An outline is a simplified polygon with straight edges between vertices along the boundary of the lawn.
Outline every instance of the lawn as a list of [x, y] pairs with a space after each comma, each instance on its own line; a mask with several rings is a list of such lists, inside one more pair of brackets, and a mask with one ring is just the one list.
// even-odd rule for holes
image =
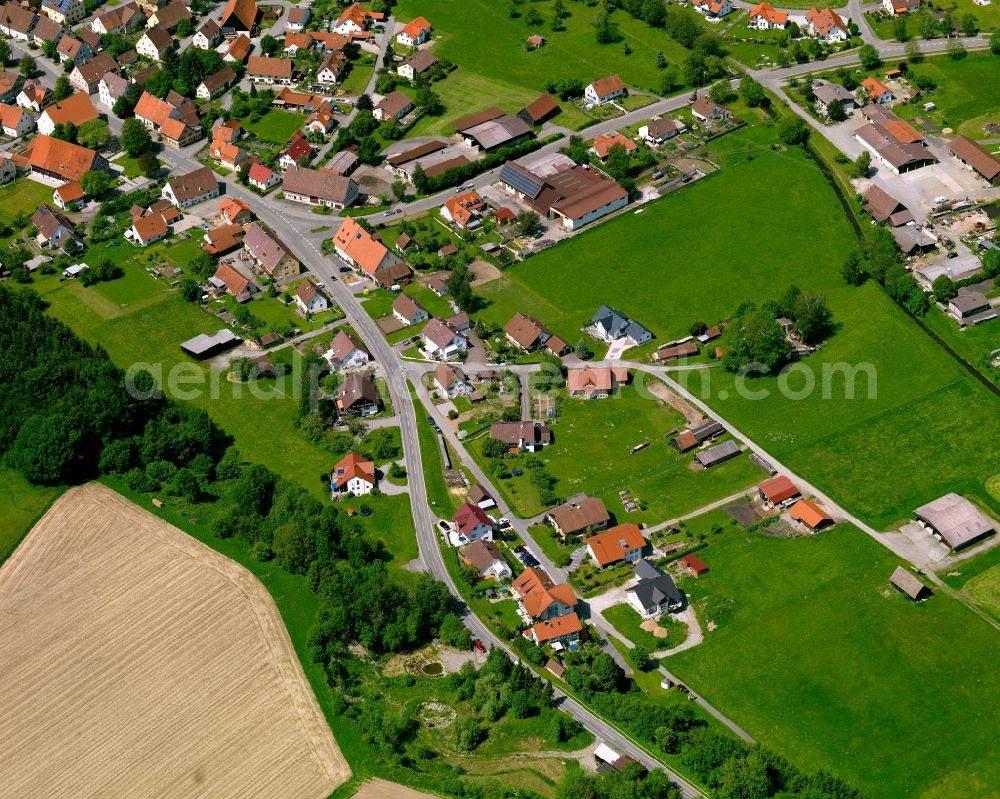
[[994, 565], [989, 569], [969, 580], [965, 586], [965, 590], [975, 599], [993, 614], [996, 618], [1000, 619], [1000, 565]]
[[[402, 292], [409, 296], [429, 312], [432, 317], [446, 318], [454, 315], [445, 297], [439, 297], [426, 287], [416, 282], [412, 282], [403, 288]], [[392, 313], [392, 306], [399, 295], [382, 288], [371, 289], [369, 296], [362, 301], [362, 306], [373, 319], [377, 319]]]
[[[432, 509], [439, 517], [450, 519], [460, 503], [449, 489], [442, 475], [444, 468], [437, 436], [432, 426], [427, 423], [425, 416], [427, 412], [423, 404], [417, 397], [411, 385], [410, 390], [414, 400], [418, 435], [421, 454], [421, 463], [423, 471], [428, 501]], [[454, 467], [457, 455], [451, 452], [452, 461]]]
[[240, 120], [241, 124], [259, 139], [277, 145], [286, 145], [294, 132], [302, 128], [306, 120], [306, 115], [272, 109], [261, 116], [259, 120], [255, 122], [249, 117]]
[[27, 482], [19, 472], [9, 469], [0, 469], [0, 516], [3, 520], [0, 530], [0, 564], [2, 564], [49, 506], [63, 492], [61, 487], [36, 486]]
[[[645, 646], [650, 653], [668, 647], [667, 639], [658, 638], [640, 626], [643, 620], [639, 613], [630, 605], [625, 602], [611, 606], [602, 612], [603, 617], [619, 631], [623, 636], [634, 644]], [[670, 641], [669, 646], [674, 646], [676, 642]]]
[[[767, 389], [769, 396], [755, 400], [745, 398], [731, 375], [717, 368], [678, 374], [690, 390], [765, 449], [872, 524], [882, 527], [909, 517], [914, 508], [949, 491], [975, 494], [997, 510], [1000, 504], [987, 496], [983, 482], [997, 472], [994, 455], [981, 442], [1000, 438], [1000, 414], [983, 412], [998, 402], [890, 301], [879, 286], [847, 287], [838, 270], [855, 241], [843, 211], [819, 170], [801, 151], [771, 151], [766, 127], [752, 127], [725, 137], [709, 147], [724, 168], [714, 175], [648, 206], [641, 216], [626, 215], [553, 247], [508, 270], [502, 279], [478, 289], [491, 303], [481, 315], [501, 326], [518, 310], [534, 316], [571, 342], [602, 301], [646, 324], [661, 342], [685, 335], [690, 324], [699, 319], [711, 324], [728, 316], [744, 299], [759, 302], [778, 295], [791, 284], [825, 293], [839, 330], [822, 348], [803, 363], [812, 371], [818, 388], [801, 400], [782, 395], [778, 378], [756, 378], [748, 387]], [[872, 399], [862, 376], [854, 399], [849, 399], [837, 367], [870, 364], [876, 375]], [[760, 219], [781, 235], [760, 237]], [[722, 220], [707, 236], [704, 219]], [[871, 479], [874, 464], [881, 479]], [[788, 383], [799, 389], [801, 378]]]
[[1000, 322], [994, 321], [960, 330], [954, 320], [933, 305], [924, 319], [925, 324], [963, 358], [995, 383], [1000, 385], [1000, 368], [993, 367], [990, 353], [1000, 345]]
[[[487, 78], [530, 89], [536, 97], [547, 81], [577, 78], [587, 83], [617, 72], [628, 86], [658, 91], [662, 73], [656, 66], [656, 53], [661, 50], [670, 64], [679, 67], [690, 53], [662, 29], [655, 29], [619, 10], [614, 10], [610, 18], [623, 40], [605, 45], [597, 44], [592, 23], [599, 10], [596, 4], [565, 3], [570, 16], [563, 21], [566, 30], [551, 32], [552, 3], [547, 0], [530, 4], [545, 19], [542, 26], [527, 26], [522, 19], [510, 20], [507, 4], [477, 0], [472, 5], [445, 0], [403, 0], [394, 11], [398, 19], [411, 19], [421, 14], [433, 22], [436, 36], [443, 36], [433, 49], [436, 56], [450, 59], [462, 70], [470, 70]], [[465, 110], [453, 109], [452, 118], [492, 104], [503, 95], [489, 95]], [[526, 36], [541, 32], [546, 38], [545, 47], [531, 51], [525, 50]], [[690, 11], [701, 26], [710, 27], [696, 12]], [[632, 51], [625, 55], [626, 42]]]
[[704, 623], [713, 620], [719, 628], [707, 633], [705, 643], [669, 658], [669, 670], [696, 686], [699, 693], [761, 741], [806, 770], [824, 769], [837, 773], [876, 799], [942, 799], [959, 796], [994, 796], [1000, 780], [1000, 762], [995, 757], [1000, 689], [991, 669], [999, 655], [996, 630], [943, 592], [916, 606], [888, 585], [888, 577], [900, 561], [851, 525], [840, 525], [828, 534], [791, 540], [736, 533], [713, 543], [704, 555], [712, 571], [698, 580], [682, 581]]
[[52, 203], [53, 187], [28, 179], [22, 179], [0, 188], [0, 221], [4, 224], [10, 224], [19, 213], [33, 214], [41, 203]]

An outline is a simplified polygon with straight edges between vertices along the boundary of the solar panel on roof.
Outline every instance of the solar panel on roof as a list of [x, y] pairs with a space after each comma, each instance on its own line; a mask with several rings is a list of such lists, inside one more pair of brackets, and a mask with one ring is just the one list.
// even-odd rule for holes
[[542, 182], [536, 179], [531, 178], [507, 164], [502, 167], [500, 178], [501, 181], [514, 188], [515, 190], [533, 198], [540, 192], [543, 186]]

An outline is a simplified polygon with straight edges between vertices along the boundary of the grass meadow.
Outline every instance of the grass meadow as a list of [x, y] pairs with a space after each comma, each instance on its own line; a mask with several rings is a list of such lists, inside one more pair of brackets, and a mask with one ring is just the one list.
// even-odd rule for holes
[[259, 139], [266, 142], [283, 146], [287, 144], [292, 134], [303, 126], [307, 117], [303, 114], [271, 109], [261, 116], [259, 120], [255, 122], [249, 116], [239, 122]]
[[839, 525], [827, 534], [790, 540], [737, 532], [712, 542], [701, 556], [712, 570], [699, 580], [681, 580], [704, 624], [712, 620], [719, 626], [698, 646], [669, 658], [668, 669], [699, 686], [699, 692], [742, 725], [749, 733], [805, 769], [830, 769], [877, 799], [944, 799], [948, 797], [993, 795], [1000, 776], [1000, 762], [995, 758], [1000, 690], [990, 668], [1000, 654], [995, 629], [943, 592], [916, 606], [889, 586], [888, 577], [900, 561], [853, 526]]
[[61, 487], [38, 486], [28, 483], [17, 471], [10, 469], [0, 469], [0, 518], [4, 519], [0, 527], [0, 565], [6, 560], [35, 523], [62, 492]]

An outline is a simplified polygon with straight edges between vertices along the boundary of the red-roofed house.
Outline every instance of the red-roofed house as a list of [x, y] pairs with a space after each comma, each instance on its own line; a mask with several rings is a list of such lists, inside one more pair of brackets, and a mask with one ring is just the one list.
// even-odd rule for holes
[[757, 486], [761, 499], [770, 506], [775, 506], [799, 495], [799, 491], [797, 488], [787, 476], [782, 475], [764, 481]]
[[620, 562], [633, 562], [640, 559], [647, 542], [636, 524], [621, 524], [583, 540], [596, 565], [600, 568]]
[[71, 123], [79, 128], [83, 124], [99, 117], [98, 113], [86, 92], [79, 92], [49, 106], [42, 111], [37, 123], [38, 132], [50, 136], [57, 125]]
[[16, 138], [24, 135], [29, 132], [36, 126], [33, 117], [21, 108], [16, 106], [5, 104], [0, 104], [0, 125], [5, 135]]
[[479, 194], [474, 190], [449, 197], [440, 208], [440, 215], [460, 228], [475, 229], [481, 225], [479, 215], [485, 210], [486, 206]]
[[595, 139], [589, 151], [593, 153], [602, 161], [606, 160], [613, 146], [617, 144], [622, 146], [630, 153], [634, 152], [637, 148], [636, 142], [619, 132], [609, 135], [598, 135]]
[[586, 100], [597, 105], [602, 105], [611, 102], [615, 99], [627, 94], [627, 90], [621, 78], [617, 75], [613, 75], [606, 78], [598, 79], [594, 81], [586, 87], [584, 94]]
[[336, 498], [346, 493], [356, 496], [362, 496], [370, 493], [376, 487], [376, 475], [374, 463], [352, 452], [339, 462], [334, 468], [330, 476], [330, 482], [331, 494]]
[[226, 197], [220, 204], [217, 209], [224, 218], [231, 224], [237, 224], [242, 225], [249, 224], [252, 220], [252, 212], [251, 208], [240, 200], [230, 197]]
[[586, 399], [603, 398], [610, 396], [617, 387], [628, 383], [629, 375], [627, 368], [621, 367], [585, 367], [567, 370], [567, 387], [569, 396]]
[[747, 27], [758, 30], [780, 29], [784, 29], [787, 23], [788, 13], [778, 11], [766, 2], [761, 2], [750, 11], [748, 19]]
[[883, 6], [888, 14], [893, 15], [897, 15], [915, 11], [919, 9], [920, 5], [920, 0], [883, 0]]
[[830, 8], [818, 9], [814, 7], [807, 12], [806, 17], [809, 33], [820, 41], [829, 43], [846, 41], [850, 37], [850, 33], [842, 18]]
[[424, 17], [420, 16], [405, 25], [396, 35], [396, 41], [404, 46], [411, 47], [417, 46], [427, 41], [430, 37], [432, 30], [432, 26]]
[[56, 205], [63, 210], [68, 211], [76, 210], [83, 202], [85, 194], [79, 181], [74, 180], [56, 188], [53, 193], [53, 200]]
[[578, 640], [582, 631], [582, 625], [576, 613], [572, 613], [550, 620], [536, 623], [524, 633], [526, 637], [531, 638], [536, 644], [557, 642], [566, 643]]
[[493, 534], [493, 523], [483, 510], [478, 506], [466, 502], [460, 506], [453, 517], [453, 521], [458, 529], [460, 540], [467, 542], [478, 540], [492, 540]]
[[729, 0], [694, 0], [694, 8], [711, 21], [717, 21], [733, 11], [733, 7]]
[[256, 161], [250, 168], [248, 175], [248, 181], [250, 185], [262, 191], [266, 191], [275, 186], [281, 183], [282, 178], [279, 172]]

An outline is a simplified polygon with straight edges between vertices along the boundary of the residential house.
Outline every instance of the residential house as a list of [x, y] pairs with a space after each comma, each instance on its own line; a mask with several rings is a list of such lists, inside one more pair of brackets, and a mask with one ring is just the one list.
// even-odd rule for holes
[[882, 5], [888, 15], [893, 16], [914, 12], [918, 10], [920, 6], [920, 0], [882, 0]]
[[492, 496], [479, 484], [475, 484], [470, 487], [468, 491], [468, 501], [476, 505], [481, 508], [486, 509], [496, 507], [496, 503]]
[[448, 360], [454, 358], [467, 351], [469, 347], [468, 339], [459, 333], [452, 324], [445, 320], [434, 318], [429, 321], [421, 332], [422, 349], [428, 357]]
[[4, 135], [15, 138], [25, 135], [35, 128], [35, 120], [28, 112], [21, 108], [16, 106], [0, 103], [0, 126]]
[[964, 497], [955, 493], [949, 493], [916, 509], [915, 514], [916, 519], [920, 524], [954, 551], [965, 548], [996, 532], [995, 523], [974, 504]]
[[869, 102], [883, 105], [895, 99], [890, 89], [884, 85], [881, 81], [873, 77], [868, 77], [861, 81], [859, 92], [863, 91]]
[[739, 446], [734, 440], [730, 440], [701, 451], [696, 454], [694, 460], [696, 463], [706, 469], [725, 461], [738, 456], [741, 451]]
[[169, 179], [162, 189], [161, 197], [168, 200], [177, 207], [181, 209], [187, 208], [199, 203], [220, 196], [220, 185], [215, 173], [210, 167], [206, 166], [187, 174]]
[[311, 19], [311, 12], [309, 7], [294, 6], [289, 8], [286, 20], [286, 29], [292, 31], [302, 31]]
[[433, 379], [438, 389], [451, 400], [459, 396], [467, 396], [474, 393], [475, 389], [467, 379], [462, 370], [444, 363], [437, 365], [433, 372]]
[[430, 318], [430, 314], [418, 303], [409, 295], [401, 293], [394, 301], [392, 307], [392, 315], [404, 325], [409, 326], [415, 325], [425, 321]]
[[161, 27], [169, 33], [173, 34], [181, 20], [192, 21], [191, 12], [182, 0], [177, 0], [151, 12], [146, 22], [147, 28]]
[[143, 247], [167, 237], [169, 233], [169, 227], [163, 215], [158, 213], [154, 213], [144, 216], [134, 217], [132, 226], [128, 232], [130, 240]]
[[709, 22], [717, 22], [734, 10], [730, 0], [694, 0], [693, 6], [695, 10], [704, 15]]
[[39, 47], [43, 47], [46, 42], [52, 42], [58, 44], [67, 31], [62, 25], [46, 16], [42, 15], [35, 18], [35, 23], [31, 31], [33, 42]]
[[583, 627], [576, 613], [571, 613], [564, 616], [536, 623], [524, 633], [536, 644], [571, 644], [579, 640]]
[[207, 252], [215, 256], [221, 255], [236, 249], [242, 246], [245, 231], [242, 225], [231, 223], [206, 231], [204, 238], [206, 243], [201, 247]]
[[761, 2], [750, 10], [748, 17], [747, 27], [761, 31], [775, 29], [783, 30], [786, 26], [788, 17], [787, 13], [775, 10], [768, 2]]
[[208, 18], [195, 34], [192, 41], [193, 46], [203, 50], [215, 49], [222, 40], [222, 33], [221, 29], [216, 21]]
[[78, 38], [87, 45], [93, 53], [97, 53], [102, 50], [104, 46], [103, 37], [92, 30], [88, 27], [81, 27], [76, 29], [75, 33]]
[[199, 85], [196, 91], [196, 95], [199, 99], [206, 100], [214, 99], [224, 93], [236, 80], [236, 75], [230, 66], [225, 66], [212, 75], [205, 78]]
[[209, 153], [213, 160], [222, 166], [232, 171], [238, 171], [242, 163], [251, 158], [250, 154], [242, 149], [238, 145], [218, 140], [214, 140], [210, 146]]
[[32, 32], [37, 23], [38, 18], [34, 11], [22, 7], [16, 3], [11, 1], [0, 7], [0, 33], [18, 42], [29, 42], [32, 38]]
[[991, 290], [991, 283], [987, 280], [973, 286], [960, 286], [957, 295], [948, 302], [948, 314], [957, 321], [960, 327], [965, 327], [980, 320], [981, 315], [992, 316], [990, 300], [986, 296], [986, 292]]
[[83, 20], [87, 13], [83, 0], [43, 0], [40, 10], [40, 13], [48, 17], [55, 22], [67, 28], [72, 26]]
[[13, 157], [15, 162], [22, 171], [26, 169], [46, 177], [64, 182], [78, 180], [89, 171], [109, 171], [108, 161], [93, 150], [50, 137], [44, 134], [39, 134], [30, 141], [25, 149]]
[[789, 516], [803, 524], [812, 531], [834, 524], [833, 519], [815, 502], [811, 500], [800, 499], [788, 509]]
[[460, 229], [475, 229], [481, 226], [480, 216], [487, 208], [477, 191], [473, 190], [450, 196], [440, 208], [439, 214]]
[[254, 222], [248, 227], [244, 242], [245, 249], [259, 269], [269, 277], [280, 280], [296, 276], [300, 271], [300, 263], [285, 245], [274, 235], [264, 230], [258, 223]]
[[512, 591], [521, 603], [526, 614], [533, 619], [543, 621], [561, 617], [574, 612], [577, 602], [577, 598], [571, 586], [567, 583], [554, 584], [547, 572], [528, 566], [511, 584]]
[[342, 51], [332, 51], [326, 55], [317, 72], [316, 77], [318, 82], [326, 84], [333, 84], [338, 83], [342, 80], [347, 67], [348, 61], [345, 55]]
[[967, 168], [994, 186], [1000, 185], [1000, 160], [977, 142], [963, 136], [956, 136], [949, 144], [949, 153]]
[[381, 12], [374, 12], [363, 8], [358, 3], [354, 3], [342, 12], [340, 16], [333, 24], [332, 28], [334, 32], [346, 36], [350, 36], [365, 32], [373, 22], [381, 22], [385, 20], [385, 14]]
[[323, 206], [338, 210], [348, 207], [358, 199], [358, 186], [354, 180], [326, 170], [316, 170], [303, 167], [292, 167], [284, 173], [282, 189], [285, 199], [313, 206]]
[[167, 100], [162, 100], [144, 90], [134, 109], [134, 117], [150, 130], [159, 134], [164, 143], [176, 149], [198, 139], [202, 133], [201, 125], [198, 120], [197, 109], [190, 101], [171, 91]]
[[552, 443], [552, 431], [545, 423], [531, 420], [523, 420], [511, 422], [500, 422], [492, 424], [490, 430], [490, 437], [506, 444], [512, 450], [535, 452]]
[[813, 93], [815, 97], [814, 105], [818, 113], [825, 117], [829, 116], [829, 107], [832, 102], [839, 101], [844, 111], [849, 112], [856, 107], [855, 96], [841, 85], [827, 82], [818, 82], [813, 87]]
[[609, 103], [620, 97], [627, 95], [627, 89], [619, 76], [615, 74], [608, 77], [595, 80], [584, 89], [584, 98], [589, 102], [599, 106]]
[[329, 306], [328, 299], [312, 281], [308, 279], [300, 282], [296, 288], [295, 297], [296, 303], [300, 311], [305, 315], [320, 313], [327, 310]]
[[335, 252], [342, 259], [378, 284], [387, 287], [412, 274], [408, 265], [376, 239], [354, 218], [345, 218], [333, 238]]
[[620, 562], [632, 563], [640, 559], [647, 543], [637, 524], [621, 524], [584, 539], [584, 543], [587, 547], [588, 553], [600, 569]]
[[17, 167], [12, 159], [6, 156], [0, 155], [0, 185], [4, 185], [14, 180], [17, 174]]
[[282, 177], [279, 172], [258, 162], [254, 162], [251, 166], [247, 176], [249, 184], [261, 191], [266, 191], [282, 182]]
[[692, 115], [703, 122], [727, 120], [732, 118], [731, 112], [724, 107], [710, 100], [705, 94], [697, 98], [691, 108]]
[[369, 494], [376, 486], [376, 470], [373, 462], [352, 452], [336, 464], [330, 476], [331, 495], [335, 498], [346, 493], [359, 497]]
[[564, 504], [548, 512], [545, 517], [545, 521], [553, 527], [562, 539], [572, 536], [582, 536], [606, 529], [612, 519], [603, 502], [600, 498], [586, 496], [582, 494], [571, 498]]
[[396, 35], [396, 41], [406, 47], [413, 47], [418, 46], [429, 40], [432, 32], [432, 26], [424, 17], [420, 16], [405, 25]]
[[137, 53], [159, 63], [167, 51], [175, 48], [176, 42], [168, 31], [164, 27], [156, 26], [146, 30], [136, 44]]
[[627, 383], [629, 378], [628, 369], [623, 367], [584, 367], [569, 369], [567, 375], [567, 388], [569, 396], [583, 399], [608, 398], [618, 387]]
[[553, 334], [537, 320], [518, 311], [505, 326], [504, 331], [508, 342], [512, 345], [527, 352], [542, 348], [560, 357], [570, 350], [567, 344], [561, 339]]
[[52, 98], [52, 90], [37, 81], [26, 81], [21, 88], [16, 98], [16, 106], [39, 113], [50, 103]]
[[361, 341], [352, 334], [344, 330], [339, 330], [331, 344], [331, 348], [323, 355], [334, 369], [356, 369], [367, 365], [371, 359], [371, 355]]
[[775, 507], [798, 497], [800, 492], [791, 480], [786, 475], [779, 475], [762, 482], [757, 487], [759, 496], [766, 507]]
[[52, 104], [44, 109], [38, 119], [37, 126], [40, 133], [51, 136], [57, 125], [73, 124], [78, 128], [86, 122], [100, 118], [88, 95], [82, 91], [61, 101]]
[[62, 211], [76, 211], [82, 206], [85, 198], [85, 194], [79, 181], [71, 181], [56, 188], [53, 192], [53, 201]]
[[101, 52], [84, 63], [76, 65], [70, 74], [69, 81], [74, 88], [81, 92], [92, 94], [96, 93], [102, 77], [108, 72], [117, 72], [118, 66], [111, 55], [105, 52]]
[[492, 521], [482, 509], [476, 505], [467, 502], [459, 506], [452, 519], [458, 532], [460, 541], [470, 542], [480, 540], [492, 541], [494, 530], [494, 525]]
[[126, 94], [131, 83], [129, 79], [121, 75], [114, 71], [107, 71], [102, 77], [98, 84], [98, 94], [99, 102], [107, 108], [112, 109], [117, 100]]
[[299, 130], [294, 133], [287, 147], [283, 150], [278, 162], [281, 169], [285, 171], [304, 165], [310, 160], [314, 153], [313, 149], [306, 139], [303, 131]]
[[844, 20], [831, 8], [818, 9], [814, 6], [806, 13], [807, 27], [808, 32], [811, 36], [824, 43], [836, 43], [847, 41], [850, 37], [850, 32]]
[[588, 151], [597, 156], [602, 162], [606, 160], [612, 149], [615, 145], [620, 145], [630, 154], [636, 151], [637, 147], [636, 143], [631, 139], [618, 132], [608, 135], [601, 134], [597, 135]]
[[638, 129], [639, 138], [648, 144], [654, 146], [660, 145], [687, 130], [686, 124], [678, 120], [667, 118], [657, 118], [650, 121]]
[[527, 36], [526, 45], [532, 50], [542, 48], [545, 44], [546, 40], [544, 36], [535, 34]]
[[[430, 277], [427, 282], [427, 286], [437, 297], [442, 297], [448, 293], [448, 282], [446, 278], [440, 274], [435, 274]], [[399, 242], [397, 241], [397, 247]]]
[[83, 244], [76, 232], [74, 224], [61, 212], [51, 209], [45, 204], [41, 204], [31, 219], [31, 223], [38, 231], [35, 237], [36, 242], [43, 248], [60, 249], [67, 253], [83, 248]]
[[222, 289], [235, 298], [237, 302], [245, 302], [251, 300], [254, 287], [250, 280], [233, 266], [228, 263], [221, 263], [210, 281], [214, 285]]
[[231, 197], [225, 197], [219, 205], [217, 210], [226, 221], [230, 224], [244, 225], [249, 224], [252, 220], [252, 212], [249, 206], [241, 201]]
[[631, 319], [624, 314], [606, 305], [601, 305], [591, 319], [591, 325], [595, 336], [606, 342], [612, 342], [624, 339], [635, 345], [640, 345], [651, 340], [653, 336], [651, 332], [639, 323]]
[[228, 0], [220, 17], [220, 26], [224, 35], [229, 36], [244, 34], [249, 36], [253, 34], [260, 11], [253, 0]]
[[498, 546], [493, 541], [479, 539], [459, 549], [459, 556], [465, 564], [476, 569], [482, 579], [492, 578], [497, 581], [506, 580], [512, 578], [512, 571]]
[[245, 62], [252, 47], [251, 39], [245, 35], [240, 35], [231, 40], [223, 53], [223, 60], [228, 63], [243, 63]]
[[373, 112], [375, 119], [382, 121], [390, 118], [398, 120], [403, 117], [414, 108], [413, 101], [403, 92], [398, 90], [394, 90], [387, 95], [375, 105]]
[[90, 47], [79, 39], [67, 33], [61, 37], [57, 45], [57, 52], [59, 56], [60, 62], [72, 61], [75, 65], [82, 63], [93, 56], [93, 52]]
[[667, 612], [677, 612], [684, 607], [684, 598], [682, 593], [677, 587], [672, 577], [647, 560], [641, 559], [635, 562], [633, 573], [638, 580], [626, 590], [626, 598], [630, 605], [645, 619], [656, 618]]
[[144, 14], [134, 1], [96, 15], [91, 21], [90, 26], [94, 32], [101, 35], [116, 34], [128, 35], [144, 27], [146, 19]]
[[246, 78], [252, 82], [270, 85], [290, 85], [293, 81], [293, 61], [289, 59], [275, 58], [264, 56], [251, 56], [248, 61], [246, 73]]
[[368, 416], [378, 413], [380, 406], [380, 399], [372, 375], [355, 373], [348, 376], [338, 390], [336, 396], [336, 402], [339, 413], [360, 416]]
[[396, 70], [398, 75], [408, 80], [413, 81], [419, 76], [425, 73], [438, 62], [437, 58], [428, 50], [420, 50], [412, 56], [400, 63]]

